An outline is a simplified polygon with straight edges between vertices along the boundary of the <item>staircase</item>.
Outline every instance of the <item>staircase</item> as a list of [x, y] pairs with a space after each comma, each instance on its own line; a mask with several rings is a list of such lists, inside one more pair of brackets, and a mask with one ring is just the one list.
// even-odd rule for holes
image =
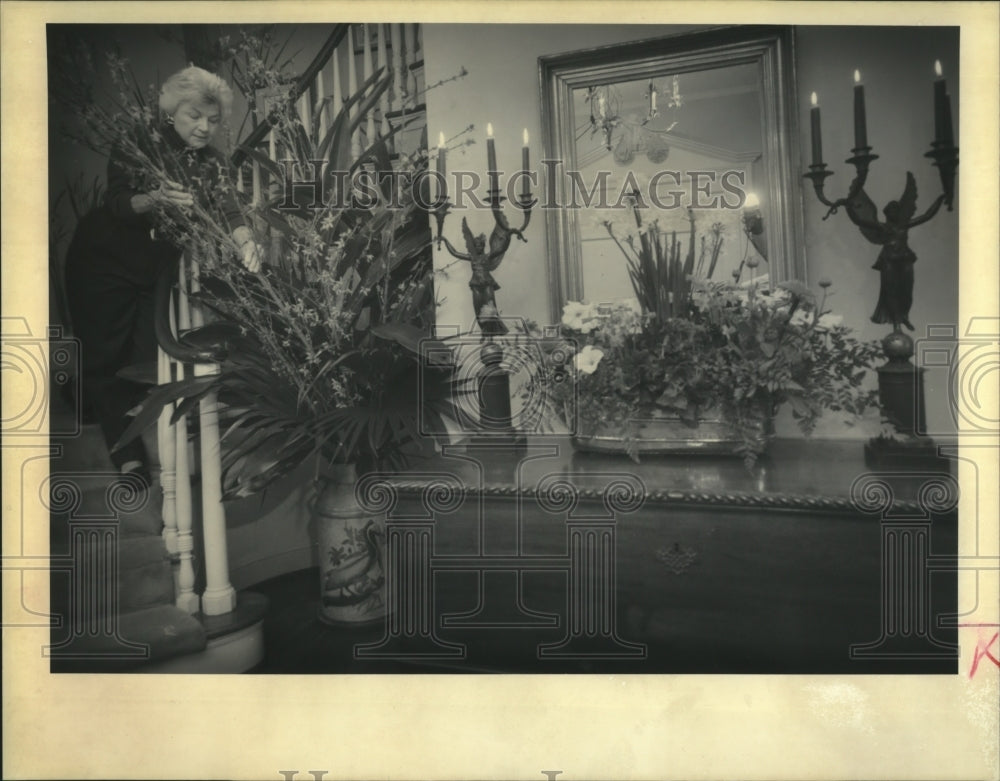
[[[79, 436], [54, 438], [49, 485], [52, 569], [52, 672], [241, 672], [251, 670], [263, 660], [263, 621], [267, 607], [265, 598], [248, 591], [236, 592], [230, 584], [225, 506], [221, 500], [219, 412], [215, 399], [209, 399], [187, 416], [172, 422], [172, 406], [165, 409], [156, 431], [147, 436], [147, 453], [158, 454], [152, 487], [142, 490], [137, 479], [115, 473], [97, 425], [84, 424]], [[393, 134], [392, 158], [398, 160], [427, 143], [423, 100], [423, 63], [419, 26], [410, 24], [335, 25], [325, 44], [292, 88], [296, 108], [308, 128], [317, 110], [321, 136], [344, 99], [381, 66], [393, 74], [393, 84], [356, 132], [355, 146], [359, 153], [374, 137]], [[157, 332], [161, 347], [155, 375], [151, 367], [132, 367], [130, 377], [158, 383], [216, 372], [210, 346], [185, 344], [185, 332], [204, 324], [204, 316], [186, 295], [199, 287], [197, 262], [186, 257], [169, 300], [158, 313]], [[238, 152], [233, 159], [239, 173], [238, 186], [257, 200], [266, 189], [266, 179], [258, 164]], [[265, 120], [242, 142], [279, 160], [273, 133]], [[51, 415], [72, 415], [69, 405], [53, 394]], [[198, 430], [194, 449], [188, 441], [191, 429]], [[74, 429], [55, 425], [53, 431]]]
[[[51, 609], [54, 619], [49, 650], [52, 672], [239, 672], [251, 669], [263, 659], [262, 624], [265, 608], [263, 598], [248, 592], [239, 593], [237, 609], [222, 619], [183, 611], [176, 606], [174, 566], [161, 534], [162, 522], [158, 505], [159, 483], [144, 491], [136, 478], [118, 474], [108, 457], [99, 426], [85, 423], [76, 437], [52, 437], [49, 485], [51, 572], [50, 579]], [[51, 412], [54, 431], [72, 430], [74, 426], [58, 424], [59, 419], [73, 414], [66, 402], [53, 393]]]

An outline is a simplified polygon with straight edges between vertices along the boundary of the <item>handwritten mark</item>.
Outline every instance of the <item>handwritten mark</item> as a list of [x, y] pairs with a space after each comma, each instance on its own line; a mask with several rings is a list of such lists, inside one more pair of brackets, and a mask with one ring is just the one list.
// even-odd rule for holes
[[[1000, 660], [990, 652], [991, 647], [1000, 640], [1000, 631], [996, 631], [984, 646], [983, 633], [980, 631], [980, 637], [975, 650], [969, 673], [969, 678], [973, 679], [978, 670], [980, 662], [984, 657], [993, 662], [996, 667], [1000, 668]], [[989, 627], [1000, 627], [1000, 624], [968, 623], [959, 623], [958, 627], [983, 629]]]

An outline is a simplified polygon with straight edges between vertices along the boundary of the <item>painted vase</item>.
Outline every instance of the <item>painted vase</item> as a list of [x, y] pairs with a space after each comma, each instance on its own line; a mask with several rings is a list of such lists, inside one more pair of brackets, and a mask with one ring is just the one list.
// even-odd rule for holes
[[382, 563], [385, 545], [384, 520], [366, 512], [355, 499], [356, 470], [354, 464], [335, 464], [329, 466], [320, 486], [313, 509], [313, 521], [318, 549], [321, 596], [318, 616], [325, 622], [340, 625], [360, 625], [384, 619], [386, 613], [385, 576]]

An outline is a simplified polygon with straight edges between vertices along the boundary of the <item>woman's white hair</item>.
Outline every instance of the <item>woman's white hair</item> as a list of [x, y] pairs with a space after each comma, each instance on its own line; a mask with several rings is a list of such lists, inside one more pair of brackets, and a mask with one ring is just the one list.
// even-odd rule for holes
[[159, 107], [168, 115], [173, 115], [181, 103], [187, 101], [208, 103], [219, 107], [223, 119], [227, 119], [231, 114], [233, 98], [232, 90], [222, 78], [197, 66], [191, 65], [170, 76], [162, 86], [159, 99]]

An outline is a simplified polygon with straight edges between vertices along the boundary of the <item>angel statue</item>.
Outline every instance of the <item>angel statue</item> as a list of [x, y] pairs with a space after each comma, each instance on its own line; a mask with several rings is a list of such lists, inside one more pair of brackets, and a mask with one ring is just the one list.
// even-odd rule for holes
[[491, 245], [491, 251], [487, 254], [485, 234], [474, 235], [468, 226], [467, 220], [463, 217], [462, 228], [468, 255], [457, 254], [457, 258], [470, 260], [472, 273], [469, 283], [473, 296], [473, 304], [477, 321], [484, 334], [504, 334], [508, 330], [499, 317], [494, 294], [500, 287], [491, 274], [499, 265], [509, 244], [509, 237], [506, 245], [497, 253]]
[[444, 244], [453, 257], [470, 262], [472, 273], [469, 284], [473, 294], [473, 302], [477, 321], [484, 335], [502, 335], [509, 331], [499, 316], [494, 294], [500, 287], [492, 276], [509, 248], [513, 235], [524, 241], [523, 230], [511, 228], [506, 218], [498, 209], [494, 213], [496, 225], [490, 237], [488, 252], [485, 234], [474, 235], [468, 225], [466, 218], [461, 221], [467, 252], [463, 253], [456, 250], [447, 239], [439, 235], [437, 241]]
[[914, 175], [907, 171], [907, 180], [904, 192], [900, 199], [889, 202], [884, 208], [885, 222], [879, 222], [876, 206], [862, 188], [858, 188], [856, 195], [847, 202], [846, 209], [849, 217], [860, 229], [863, 236], [871, 242], [883, 246], [873, 267], [880, 272], [880, 290], [876, 308], [870, 319], [876, 323], [892, 323], [894, 332], [901, 332], [901, 325], [912, 331], [914, 327], [909, 319], [909, 312], [912, 305], [915, 255], [908, 245], [908, 229], [930, 220], [941, 206], [945, 196], [941, 195], [923, 216], [913, 219], [916, 211], [917, 191]]

